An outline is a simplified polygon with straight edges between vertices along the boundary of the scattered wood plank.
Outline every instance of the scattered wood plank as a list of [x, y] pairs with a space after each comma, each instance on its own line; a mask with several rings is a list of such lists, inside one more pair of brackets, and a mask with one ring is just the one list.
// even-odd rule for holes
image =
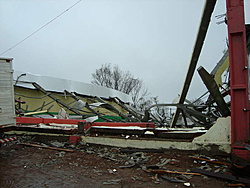
[[243, 178], [231, 175], [229, 175], [218, 173], [213, 172], [209, 171], [208, 171], [201, 169], [193, 168], [195, 169], [190, 170], [195, 173], [199, 173], [207, 176], [214, 177], [218, 178], [232, 181], [237, 182], [243, 183], [246, 184], [250, 184], [250, 179]]
[[232, 164], [224, 162], [210, 160], [205, 158], [191, 157], [193, 159], [198, 160], [205, 161], [216, 164], [227, 165], [228, 166], [232, 166]]
[[22, 145], [36, 147], [48, 149], [55, 150], [63, 151], [70, 152], [74, 152], [74, 150], [65, 149], [61, 148], [51, 147], [47, 146], [43, 146], [35, 144], [25, 143], [19, 143]]
[[150, 169], [145, 171], [150, 173], [165, 174], [167, 173], [172, 174], [178, 174], [193, 175], [198, 175], [198, 176], [202, 174], [196, 173], [182, 172], [177, 171], [163, 170], [154, 169]]
[[239, 183], [237, 184], [227, 184], [228, 187], [246, 187], [246, 185]]

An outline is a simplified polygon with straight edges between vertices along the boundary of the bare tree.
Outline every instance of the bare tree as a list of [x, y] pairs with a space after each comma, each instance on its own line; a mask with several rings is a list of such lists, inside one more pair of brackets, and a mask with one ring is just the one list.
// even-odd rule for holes
[[141, 100], [143, 98], [148, 95], [148, 91], [144, 86], [144, 84], [142, 80], [138, 78], [136, 78], [128, 71], [122, 71], [118, 66], [118, 65], [111, 66], [111, 64], [103, 64], [101, 68], [95, 70], [95, 71], [92, 75], [93, 80], [90, 82], [93, 84], [102, 86], [114, 89], [123, 92], [132, 96], [133, 104], [136, 107], [138, 107]]

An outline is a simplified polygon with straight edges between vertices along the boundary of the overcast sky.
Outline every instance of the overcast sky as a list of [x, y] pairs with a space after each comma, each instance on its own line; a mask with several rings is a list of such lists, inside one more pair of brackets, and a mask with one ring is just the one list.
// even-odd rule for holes
[[[14, 69], [30, 73], [62, 78], [90, 83], [92, 78], [91, 74], [104, 63], [117, 64], [121, 69], [129, 71], [136, 77], [142, 79], [152, 96], [159, 96], [160, 102], [170, 103], [181, 92], [195, 41], [204, 4], [204, 0], [82, 0], [82, 1], [38, 32], [11, 50], [5, 53], [2, 57], [12, 57]], [[77, 2], [77, 0], [0, 0], [0, 54], [13, 46], [37, 30]], [[210, 72], [222, 56], [226, 47], [227, 29], [225, 24], [216, 25], [219, 20], [214, 16], [226, 13], [225, 0], [218, 0], [213, 14], [208, 33], [197, 68], [202, 65]], [[206, 89], [196, 71], [188, 96], [189, 99], [198, 98]], [[249, 8], [245, 13], [246, 23], [250, 23], [250, 13]], [[245, 7], [250, 7], [250, 0], [245, 0]]]

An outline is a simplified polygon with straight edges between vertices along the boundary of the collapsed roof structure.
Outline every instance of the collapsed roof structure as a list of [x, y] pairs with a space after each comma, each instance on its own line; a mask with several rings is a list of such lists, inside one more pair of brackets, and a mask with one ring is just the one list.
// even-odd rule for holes
[[[231, 152], [230, 148], [235, 155], [249, 160], [249, 151], [242, 146], [249, 143], [249, 124], [248, 71], [250, 48], [250, 25], [245, 25], [244, 16], [244, 6], [240, 0], [232, 2], [227, 0], [227, 12], [226, 23], [228, 24], [229, 36], [229, 49], [225, 53], [212, 72], [208, 73], [203, 67], [198, 68], [198, 72], [208, 91], [207, 100], [202, 103], [198, 100], [196, 101], [185, 103], [190, 84], [192, 80], [208, 28], [211, 16], [217, 0], [207, 1], [206, 2], [189, 67], [182, 91], [179, 100], [176, 104], [171, 103], [167, 104], [154, 104], [142, 112], [135, 109], [130, 105], [131, 98], [127, 95], [117, 91], [87, 84], [60, 79], [38, 76], [26, 73], [19, 72], [15, 72], [15, 81], [14, 81], [16, 104], [15, 109], [18, 116], [17, 121], [18, 124], [31, 124], [34, 120], [30, 122], [24, 116], [30, 116], [44, 118], [50, 116], [65, 119], [84, 119], [86, 123], [83, 126], [84, 133], [97, 134], [123, 134], [147, 136], [153, 135], [157, 137], [172, 138], [182, 138], [195, 140], [194, 137], [205, 133], [211, 136], [208, 132], [220, 127], [221, 134], [225, 134], [225, 142], [227, 152]], [[164, 119], [154, 113], [158, 109], [163, 106], [175, 107], [176, 110], [172, 119]], [[184, 148], [187, 149], [192, 147], [201, 148], [196, 145], [198, 142], [210, 140], [207, 145], [211, 144], [211, 139], [199, 137], [194, 144], [189, 143], [184, 146], [176, 143], [176, 149]], [[222, 82], [221, 77], [228, 69], [230, 59], [230, 81]], [[54, 120], [39, 119], [39, 123], [51, 123], [56, 121]], [[229, 130], [230, 124], [227, 117], [232, 116], [231, 133]], [[231, 94], [231, 100], [224, 99]], [[166, 147], [171, 148], [169, 144], [165, 142]], [[81, 122], [77, 127], [81, 130]], [[184, 120], [178, 123], [180, 117]], [[222, 118], [225, 122], [220, 124]], [[183, 129], [175, 129], [180, 126]], [[97, 121], [107, 122], [104, 124]], [[62, 124], [67, 121], [61, 121]], [[36, 100], [40, 102], [34, 102]]]

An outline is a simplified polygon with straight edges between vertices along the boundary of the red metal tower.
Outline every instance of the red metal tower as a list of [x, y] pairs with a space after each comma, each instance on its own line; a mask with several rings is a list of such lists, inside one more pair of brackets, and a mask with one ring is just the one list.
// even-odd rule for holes
[[248, 87], [249, 79], [248, 72], [249, 70], [247, 58], [246, 33], [245, 21], [244, 16], [244, 0], [226, 0], [227, 10], [227, 20], [228, 30], [229, 50], [230, 72], [231, 103], [231, 122], [232, 154], [243, 159], [250, 161], [250, 151], [245, 148], [243, 144], [249, 144], [250, 138], [250, 130], [249, 97], [249, 85]]

